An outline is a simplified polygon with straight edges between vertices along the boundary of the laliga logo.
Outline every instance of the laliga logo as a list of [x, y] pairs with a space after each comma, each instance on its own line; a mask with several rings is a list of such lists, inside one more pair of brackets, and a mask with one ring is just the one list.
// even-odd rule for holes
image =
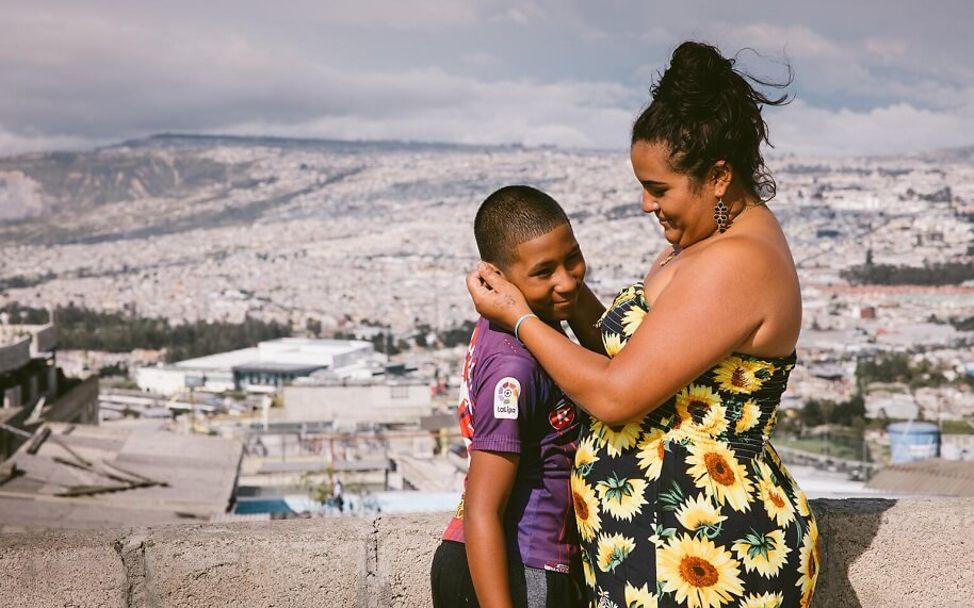
[[519, 382], [516, 378], [510, 377], [505, 377], [496, 384], [494, 394], [493, 408], [494, 417], [498, 419], [517, 419], [518, 415], [518, 398], [521, 391], [521, 387]]

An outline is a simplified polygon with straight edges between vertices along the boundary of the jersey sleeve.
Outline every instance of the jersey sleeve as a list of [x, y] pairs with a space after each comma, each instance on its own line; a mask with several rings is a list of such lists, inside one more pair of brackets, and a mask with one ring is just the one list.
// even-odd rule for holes
[[469, 449], [520, 454], [522, 447], [522, 436], [526, 425], [543, 399], [544, 384], [540, 380], [536, 364], [526, 357], [500, 356], [490, 359], [481, 370], [475, 386], [473, 421], [473, 435]]

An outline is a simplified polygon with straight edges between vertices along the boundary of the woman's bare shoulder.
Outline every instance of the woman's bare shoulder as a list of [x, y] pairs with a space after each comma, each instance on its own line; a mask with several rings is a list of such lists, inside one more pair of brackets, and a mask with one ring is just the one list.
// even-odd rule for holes
[[790, 252], [785, 241], [773, 234], [766, 234], [759, 232], [744, 232], [734, 235], [727, 235], [709, 245], [696, 256], [692, 257], [692, 263], [686, 266], [715, 265], [721, 268], [733, 269], [734, 273], [740, 277], [751, 276], [761, 277], [770, 272], [793, 271], [794, 267]]
[[681, 270], [698, 272], [702, 266], [731, 270], [740, 277], [747, 276], [760, 276], [770, 269], [774, 269], [782, 263], [781, 251], [772, 240], [759, 235], [741, 234], [739, 235], [729, 235], [710, 243], [696, 255], [687, 257], [687, 262]]

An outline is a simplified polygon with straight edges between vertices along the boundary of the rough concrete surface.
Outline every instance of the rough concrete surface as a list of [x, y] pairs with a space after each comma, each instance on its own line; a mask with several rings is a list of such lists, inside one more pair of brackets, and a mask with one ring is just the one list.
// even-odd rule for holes
[[823, 564], [814, 605], [825, 608], [839, 607], [860, 608], [960, 608], [974, 605], [974, 502], [969, 499], [874, 499], [813, 501], [816, 514], [819, 519], [823, 553]]
[[344, 606], [365, 608], [367, 604], [368, 556], [374, 540], [372, 521], [364, 519], [333, 518], [310, 521], [274, 522], [270, 524], [238, 524], [195, 526], [188, 528], [170, 528], [150, 533], [144, 542], [145, 584], [145, 606], [152, 608], [223, 606], [281, 607], [286, 606]]
[[[248, 523], [173, 526], [123, 530], [70, 531], [0, 534], [0, 607], [213, 607], [217, 606], [272, 607], [425, 608], [429, 606], [429, 571], [432, 555], [449, 513], [414, 515], [385, 515], [375, 518], [336, 518]], [[822, 567], [814, 603], [816, 608], [947, 608], [971, 606], [974, 592], [974, 504], [968, 499], [885, 499], [812, 500], [820, 527]]]
[[450, 517], [450, 513], [438, 513], [406, 516], [384, 516], [377, 521], [378, 540], [377, 547], [377, 568], [379, 588], [378, 606], [396, 608], [427, 606], [431, 605], [429, 575], [433, 554]]
[[126, 607], [126, 578], [119, 555], [113, 547], [119, 532], [87, 531], [51, 531], [32, 534], [18, 534], [0, 535], [0, 607], [44, 608], [53, 607], [91, 608]]

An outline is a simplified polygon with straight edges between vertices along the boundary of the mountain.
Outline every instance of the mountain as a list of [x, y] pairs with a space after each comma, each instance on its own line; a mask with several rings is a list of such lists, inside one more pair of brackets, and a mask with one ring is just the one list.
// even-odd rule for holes
[[197, 228], [248, 223], [283, 207], [299, 197], [321, 190], [360, 171], [369, 158], [391, 153], [428, 154], [459, 152], [476, 153], [519, 148], [508, 146], [498, 147], [388, 141], [362, 142], [316, 139], [163, 134], [88, 151], [37, 153], [0, 159], [0, 240], [38, 244], [85, 243], [146, 237]]
[[88, 151], [35, 153], [0, 159], [0, 222], [8, 222], [63, 212], [78, 212], [108, 204], [150, 198], [179, 198], [193, 195], [203, 189], [220, 188], [224, 192], [257, 186], [261, 182], [252, 177], [253, 159], [237, 160], [212, 153], [214, 149], [232, 150], [275, 149], [285, 152], [322, 152], [330, 154], [360, 154], [405, 151], [466, 151], [487, 150], [491, 147], [450, 144], [385, 141], [359, 142], [338, 140], [206, 135], [162, 134]]

